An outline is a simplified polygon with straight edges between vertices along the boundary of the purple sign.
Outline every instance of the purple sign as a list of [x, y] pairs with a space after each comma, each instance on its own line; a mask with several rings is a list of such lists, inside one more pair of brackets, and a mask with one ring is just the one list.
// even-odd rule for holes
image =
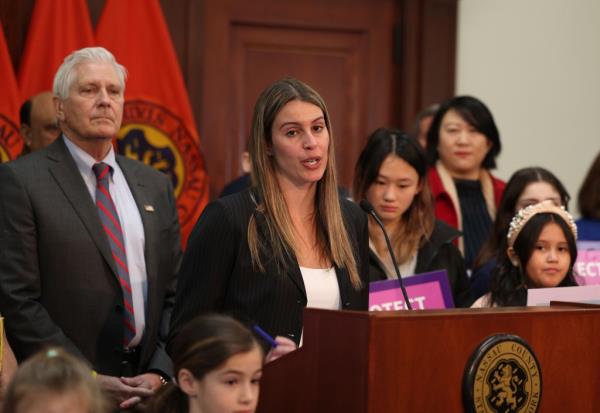
[[577, 283], [581, 286], [600, 284], [600, 242], [596, 241], [578, 241], [577, 246], [578, 250], [577, 259], [574, 266], [574, 272]]
[[[453, 308], [454, 304], [446, 270], [440, 270], [411, 276], [403, 279], [411, 305], [413, 309], [434, 309]], [[398, 279], [371, 282], [369, 288], [369, 311], [390, 311], [405, 310], [406, 306], [402, 292], [399, 283]]]

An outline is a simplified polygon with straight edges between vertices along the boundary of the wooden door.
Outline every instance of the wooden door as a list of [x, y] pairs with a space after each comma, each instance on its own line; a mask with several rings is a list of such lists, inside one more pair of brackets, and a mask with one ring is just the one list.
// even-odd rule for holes
[[249, 2], [241, 0], [230, 0], [219, 2], [206, 1], [200, 13], [207, 17], [202, 25], [204, 56], [198, 61], [202, 94], [200, 129], [209, 166], [212, 190], [217, 191], [227, 182], [239, 174], [239, 155], [245, 146], [251, 125], [253, 106], [258, 95], [267, 85], [282, 77], [293, 76], [309, 84], [323, 96], [330, 112], [336, 146], [340, 184], [351, 186], [354, 164], [369, 130], [381, 125], [389, 125], [391, 104], [392, 48], [395, 5], [393, 0], [379, 0], [371, 2], [355, 0], [297, 1], [260, 0]]
[[[292, 75], [310, 84], [323, 96], [331, 113], [340, 181], [341, 185], [350, 186], [355, 162], [368, 134], [379, 126], [396, 126], [410, 132], [415, 114], [424, 107], [452, 95], [454, 91], [456, 19], [457, 0], [160, 0], [187, 86], [200, 135], [211, 185], [211, 195], [215, 198], [224, 184], [240, 174], [239, 156], [244, 149], [250, 125], [252, 108], [258, 93], [268, 84], [283, 76]], [[30, 0], [18, 1], [0, 0], [0, 16], [15, 69], [18, 69], [34, 2]], [[92, 23], [96, 23], [104, 5], [104, 0], [88, 0]]]

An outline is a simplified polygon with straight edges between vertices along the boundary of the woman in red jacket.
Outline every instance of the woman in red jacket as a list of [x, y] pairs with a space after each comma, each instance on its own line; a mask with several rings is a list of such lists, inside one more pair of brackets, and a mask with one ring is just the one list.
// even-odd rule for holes
[[464, 255], [467, 268], [470, 268], [482, 244], [488, 236], [505, 186], [504, 182], [494, 177], [489, 171], [497, 166], [495, 160], [501, 149], [499, 133], [491, 113], [484, 103], [472, 96], [458, 96], [444, 102], [434, 117], [428, 134], [427, 153], [431, 167], [428, 174], [429, 184], [435, 200], [435, 209], [436, 217], [463, 232], [464, 237], [459, 239], [458, 246]]

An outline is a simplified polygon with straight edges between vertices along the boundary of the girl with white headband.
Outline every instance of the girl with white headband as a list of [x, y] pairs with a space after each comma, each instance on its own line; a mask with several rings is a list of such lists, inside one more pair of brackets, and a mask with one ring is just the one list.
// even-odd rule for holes
[[491, 292], [479, 298], [471, 307], [514, 306], [526, 306], [527, 288], [547, 288], [577, 285], [573, 275], [573, 268], [577, 255], [576, 241], [577, 237], [577, 229], [572, 216], [563, 207], [556, 206], [552, 201], [545, 201], [520, 210], [512, 219], [504, 245], [505, 254], [498, 264], [492, 276]]

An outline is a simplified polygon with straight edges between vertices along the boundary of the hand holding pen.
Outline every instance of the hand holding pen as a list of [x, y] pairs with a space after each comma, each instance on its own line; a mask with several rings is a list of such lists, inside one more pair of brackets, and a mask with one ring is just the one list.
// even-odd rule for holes
[[278, 346], [278, 344], [276, 340], [272, 337], [257, 324], [254, 324], [253, 327], [254, 332], [256, 333], [263, 339], [268, 343], [270, 344], [272, 348], [274, 348]]
[[265, 358], [266, 363], [270, 362], [297, 349], [295, 342], [286, 337], [278, 336], [275, 339], [256, 324], [253, 326], [253, 330], [262, 338], [271, 345], [271, 349], [268, 353]]

